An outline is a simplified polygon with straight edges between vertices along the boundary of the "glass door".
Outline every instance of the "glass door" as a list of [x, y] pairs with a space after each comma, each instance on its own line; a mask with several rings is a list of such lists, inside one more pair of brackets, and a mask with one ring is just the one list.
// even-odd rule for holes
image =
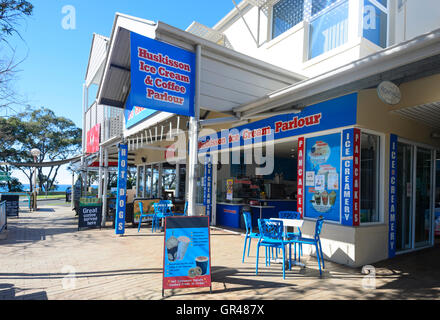
[[152, 173], [151, 166], [146, 166], [145, 169], [145, 197], [151, 198], [152, 196], [151, 192], [152, 178]]
[[155, 165], [152, 165], [152, 198], [159, 198], [159, 167], [156, 163]]
[[432, 165], [432, 151], [428, 149], [417, 147], [416, 164], [416, 172], [415, 177], [416, 181], [415, 200], [415, 248], [429, 245], [431, 240], [432, 224], [431, 214], [432, 194], [432, 178], [433, 174]]
[[144, 195], [144, 166], [138, 166], [137, 177], [137, 197], [143, 197]]
[[406, 143], [399, 142], [397, 149], [397, 182], [396, 186], [397, 190], [396, 239], [396, 250], [400, 252], [428, 246], [432, 244], [433, 205], [433, 192], [432, 188], [434, 181], [433, 150]]
[[402, 251], [407, 250], [412, 248], [412, 207], [413, 203], [412, 198], [412, 186], [413, 174], [412, 170], [413, 166], [413, 147], [403, 143], [398, 143], [397, 152], [397, 181], [396, 185], [397, 189], [397, 200], [396, 229], [396, 251]]

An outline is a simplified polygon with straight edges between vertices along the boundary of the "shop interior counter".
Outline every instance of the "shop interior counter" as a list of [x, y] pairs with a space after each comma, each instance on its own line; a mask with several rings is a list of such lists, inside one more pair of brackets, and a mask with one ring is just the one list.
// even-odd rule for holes
[[[263, 206], [262, 213], [262, 219], [278, 218], [278, 213], [281, 211], [297, 211], [297, 201], [289, 199], [255, 199]], [[260, 209], [256, 207], [252, 207], [252, 223], [253, 227], [258, 227], [258, 220], [260, 217]]]

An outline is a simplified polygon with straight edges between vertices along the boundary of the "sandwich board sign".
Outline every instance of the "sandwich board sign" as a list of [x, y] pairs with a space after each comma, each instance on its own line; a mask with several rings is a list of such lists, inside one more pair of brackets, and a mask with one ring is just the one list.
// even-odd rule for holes
[[102, 202], [97, 198], [81, 198], [80, 203], [80, 208], [78, 218], [78, 231], [84, 228], [101, 228], [102, 214]]
[[164, 248], [163, 283], [162, 296], [165, 289], [172, 289], [202, 287], [211, 287], [211, 267], [210, 244], [210, 239], [209, 216], [186, 216], [182, 217], [165, 217]]

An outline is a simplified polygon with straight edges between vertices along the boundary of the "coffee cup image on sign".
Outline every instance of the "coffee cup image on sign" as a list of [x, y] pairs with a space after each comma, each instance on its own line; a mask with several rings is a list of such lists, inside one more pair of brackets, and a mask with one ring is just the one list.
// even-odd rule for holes
[[178, 243], [179, 243], [177, 238], [173, 236], [172, 236], [166, 241], [167, 255], [168, 259], [170, 262], [174, 262], [175, 261], [177, 257]]
[[191, 241], [190, 238], [189, 238], [185, 236], [181, 236], [176, 239], [178, 239], [178, 243], [177, 256], [176, 255], [177, 260], [183, 260], [186, 253], [188, 247]]
[[207, 272], [208, 268], [208, 264], [209, 258], [205, 256], [200, 256], [195, 259], [195, 261], [197, 266], [201, 268], [202, 272], [202, 275], [205, 275]]

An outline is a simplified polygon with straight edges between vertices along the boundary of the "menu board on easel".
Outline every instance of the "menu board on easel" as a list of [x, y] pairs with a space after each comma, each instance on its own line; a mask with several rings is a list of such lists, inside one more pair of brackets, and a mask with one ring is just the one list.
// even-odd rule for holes
[[209, 216], [192, 216], [188, 217], [167, 217], [165, 220], [164, 245], [163, 285], [162, 295], [165, 289], [173, 289], [199, 287], [211, 287], [211, 269], [210, 242]]

